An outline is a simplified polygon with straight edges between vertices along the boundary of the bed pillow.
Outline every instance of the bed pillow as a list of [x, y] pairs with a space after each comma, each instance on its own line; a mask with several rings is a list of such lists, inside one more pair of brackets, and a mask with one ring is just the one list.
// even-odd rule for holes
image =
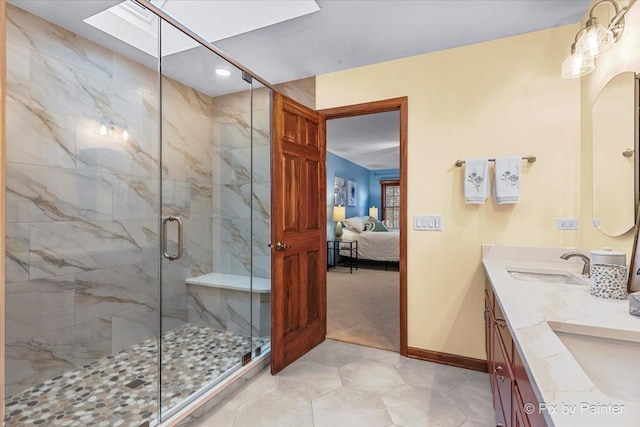
[[378, 232], [389, 232], [388, 228], [381, 222], [380, 221], [376, 221], [375, 228], [371, 231]]
[[365, 222], [362, 217], [350, 217], [352, 218], [347, 218], [344, 222], [346, 228], [352, 231], [359, 233], [365, 230]]
[[373, 231], [375, 227], [375, 222], [370, 220], [368, 220], [364, 222], [364, 231], [367, 232]]
[[381, 232], [388, 232], [388, 230], [382, 222], [373, 217], [369, 217], [365, 223], [364, 224], [364, 231]]

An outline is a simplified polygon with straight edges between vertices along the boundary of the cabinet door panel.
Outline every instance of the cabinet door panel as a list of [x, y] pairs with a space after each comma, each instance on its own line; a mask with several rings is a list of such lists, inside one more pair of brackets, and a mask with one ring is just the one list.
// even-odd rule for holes
[[493, 336], [494, 343], [493, 346], [494, 364], [493, 375], [496, 385], [496, 389], [500, 398], [502, 409], [505, 416], [505, 426], [508, 427], [511, 425], [512, 401], [512, 380], [513, 378], [505, 350], [502, 343], [500, 332], [496, 330]]
[[494, 304], [495, 322], [496, 328], [499, 333], [505, 348], [507, 361], [512, 368], [514, 366], [510, 363], [513, 361], [512, 356], [512, 338], [503, 313], [498, 302], [496, 300]]
[[512, 413], [512, 427], [530, 427], [525, 411], [523, 402], [517, 384], [514, 384], [513, 389], [512, 400], [513, 404]]
[[494, 412], [496, 420], [496, 427], [507, 427], [505, 413], [503, 409], [498, 390], [495, 377], [496, 376], [492, 375], [490, 377], [492, 388], [494, 392], [493, 394]]
[[485, 294], [485, 306], [484, 311], [485, 333], [485, 347], [487, 358], [487, 364], [488, 372], [492, 372], [492, 362], [493, 358], [492, 353], [492, 328], [493, 322], [491, 310], [489, 297]]

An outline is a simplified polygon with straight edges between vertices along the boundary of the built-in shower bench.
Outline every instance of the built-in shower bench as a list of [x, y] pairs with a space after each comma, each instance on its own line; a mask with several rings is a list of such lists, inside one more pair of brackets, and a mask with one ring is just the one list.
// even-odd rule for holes
[[203, 325], [216, 329], [221, 329], [247, 336], [265, 337], [270, 335], [270, 325], [271, 283], [270, 279], [219, 273], [211, 273], [186, 279], [188, 298], [188, 322]]

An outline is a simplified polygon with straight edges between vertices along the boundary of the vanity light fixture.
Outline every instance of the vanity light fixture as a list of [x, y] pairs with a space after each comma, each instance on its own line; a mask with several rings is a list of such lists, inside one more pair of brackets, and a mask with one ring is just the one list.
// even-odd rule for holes
[[[595, 69], [594, 58], [613, 46], [621, 37], [624, 29], [624, 16], [628, 8], [619, 8], [617, 3], [613, 0], [601, 0], [592, 6], [589, 12], [589, 17], [584, 28], [580, 29], [575, 37], [575, 41], [571, 46], [571, 52], [562, 65], [562, 78], [573, 78], [582, 76], [591, 72]], [[607, 27], [599, 23], [597, 18], [593, 16], [594, 10], [600, 5], [606, 3], [612, 5], [615, 13]]]
[[573, 78], [582, 76], [592, 72], [595, 68], [594, 58], [580, 56], [576, 52], [576, 43], [574, 42], [571, 46], [571, 52], [562, 65], [562, 78]]

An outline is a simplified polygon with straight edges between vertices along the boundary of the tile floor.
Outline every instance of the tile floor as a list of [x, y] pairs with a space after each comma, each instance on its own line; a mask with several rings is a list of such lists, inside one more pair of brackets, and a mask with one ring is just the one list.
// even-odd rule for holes
[[200, 427], [257, 427], [261, 426], [368, 427], [416, 426], [453, 427], [480, 427], [495, 426], [489, 378], [488, 374], [405, 358], [396, 353], [331, 340], [327, 340], [274, 377], [265, 369], [211, 410], [190, 425]]

